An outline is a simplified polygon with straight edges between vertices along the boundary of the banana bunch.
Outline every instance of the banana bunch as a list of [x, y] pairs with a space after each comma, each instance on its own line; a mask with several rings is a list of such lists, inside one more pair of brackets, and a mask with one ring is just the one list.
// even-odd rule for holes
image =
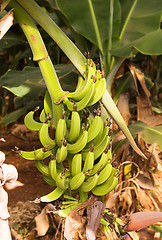
[[[38, 109], [37, 107], [34, 111], [30, 111], [25, 117], [24, 121], [27, 128], [33, 131], [37, 131], [42, 148], [31, 151], [25, 151], [19, 150], [20, 155], [27, 160], [35, 160], [37, 169], [41, 172], [44, 180], [50, 185], [55, 187], [51, 193], [41, 197], [41, 202], [49, 202], [54, 201], [64, 194], [64, 195], [74, 192], [79, 194], [80, 198], [79, 202], [72, 199], [66, 202], [62, 208], [62, 215], [65, 215], [64, 210], [68, 211], [82, 202], [86, 201], [89, 192], [91, 192], [95, 195], [102, 196], [113, 190], [118, 183], [118, 178], [116, 177], [117, 171], [111, 164], [112, 156], [110, 149], [111, 134], [109, 120], [107, 118], [104, 122], [101, 116], [101, 111], [99, 107], [94, 111], [94, 114], [88, 114], [88, 107], [93, 105], [99, 101], [106, 89], [106, 81], [100, 70], [97, 70], [95, 65], [92, 60], [88, 60], [87, 71], [84, 80], [80, 75], [79, 77], [77, 86], [75, 92], [68, 93], [62, 100], [62, 115], [54, 129], [52, 126], [51, 121], [53, 117], [51, 98], [47, 90], [44, 99], [44, 109], [40, 112], [39, 121], [35, 120], [35, 114]], [[49, 161], [47, 165], [42, 161], [47, 158]]]

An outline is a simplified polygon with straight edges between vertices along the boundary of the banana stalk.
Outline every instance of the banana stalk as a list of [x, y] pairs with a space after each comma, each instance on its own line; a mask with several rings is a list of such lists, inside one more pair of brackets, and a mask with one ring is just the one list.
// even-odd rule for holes
[[15, 17], [23, 31], [26, 36], [27, 39], [32, 51], [33, 55], [33, 61], [37, 61], [41, 71], [51, 98], [52, 102], [53, 110], [54, 122], [54, 126], [56, 126], [58, 120], [60, 119], [61, 115], [61, 104], [54, 104], [59, 102], [63, 97], [66, 94], [62, 89], [56, 73], [53, 65], [51, 61], [49, 56], [42, 38], [34, 22], [30, 16], [19, 4], [14, 1], [11, 1], [8, 6], [8, 8], [13, 8], [14, 14]]

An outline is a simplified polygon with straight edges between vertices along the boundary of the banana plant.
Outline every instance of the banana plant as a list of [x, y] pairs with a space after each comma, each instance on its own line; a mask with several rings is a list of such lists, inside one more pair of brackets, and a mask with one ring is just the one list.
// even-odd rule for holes
[[[136, 0], [130, 2], [126, 0], [124, 1], [103, 0], [99, 4], [90, 0], [86, 1], [73, 1], [68, 2], [64, 0], [57, 0], [55, 1], [49, 1], [54, 8], [62, 13], [70, 24], [75, 33], [79, 33], [94, 44], [98, 48], [101, 64], [105, 72], [107, 80], [107, 88], [101, 100], [105, 108], [122, 130], [128, 139], [135, 151], [142, 156], [145, 157], [136, 144], [114, 102], [111, 96], [110, 89], [116, 73], [124, 60], [135, 55], [139, 51], [145, 54], [162, 54], [162, 48], [160, 43], [162, 36], [162, 31], [160, 30], [161, 8], [162, 2], [159, 0], [153, 2], [144, 0], [140, 1]], [[10, 1], [9, 8], [18, 8], [17, 3], [21, 5], [33, 18], [51, 37], [67, 56], [80, 73], [84, 76], [86, 71], [86, 59], [79, 49], [56, 24], [44, 10], [33, 0], [24, 1], [22, 0]], [[40, 48], [38, 56], [33, 50], [34, 56], [33, 60], [37, 60], [53, 102], [58, 102], [65, 94], [60, 87], [58, 79], [49, 57], [40, 40], [38, 44]], [[56, 85], [59, 93], [57, 97], [50, 90], [54, 83]], [[34, 41], [33, 37], [28, 35], [29, 36], [28, 40], [31, 47], [34, 46]], [[46, 69], [50, 69], [50, 73], [52, 73], [53, 78], [48, 78], [51, 74], [47, 77]], [[35, 39], [39, 39], [39, 33]], [[154, 22], [154, 24], [150, 24], [150, 22]], [[80, 11], [83, 14], [80, 16]], [[57, 105], [53, 104], [54, 108]], [[88, 30], [90, 26], [91, 31]], [[147, 6], [145, 8], [141, 6]], [[58, 113], [58, 119], [60, 116]]]

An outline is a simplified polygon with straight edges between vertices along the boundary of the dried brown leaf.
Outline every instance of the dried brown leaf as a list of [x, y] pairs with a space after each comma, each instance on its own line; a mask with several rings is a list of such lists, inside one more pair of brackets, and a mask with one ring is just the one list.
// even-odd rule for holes
[[96, 202], [92, 204], [92, 205], [87, 208], [87, 221], [86, 232], [87, 240], [95, 240], [96, 238], [96, 233], [98, 228], [100, 224], [100, 221], [103, 215], [105, 208], [105, 204], [100, 201], [96, 201]]
[[2, 38], [13, 24], [13, 9], [11, 9], [0, 21], [0, 39], [2, 39]]
[[48, 213], [51, 211], [55, 210], [55, 207], [51, 204], [47, 204], [42, 210], [40, 214], [35, 217], [36, 226], [37, 236], [44, 236], [47, 232], [49, 228], [49, 224]]

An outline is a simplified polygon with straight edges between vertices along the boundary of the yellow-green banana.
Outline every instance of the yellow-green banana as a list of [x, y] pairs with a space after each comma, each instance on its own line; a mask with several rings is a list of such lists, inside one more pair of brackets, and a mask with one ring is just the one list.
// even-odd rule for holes
[[65, 192], [65, 189], [62, 189], [58, 187], [56, 187], [52, 192], [48, 194], [41, 197], [40, 200], [43, 202], [51, 202], [56, 200], [60, 197], [61, 197], [64, 192]]
[[61, 188], [62, 189], [67, 189], [68, 187], [69, 180], [66, 178], [64, 170], [63, 172], [59, 173], [57, 177], [56, 178], [56, 183], [57, 187]]
[[79, 173], [70, 179], [70, 184], [69, 182], [70, 188], [71, 190], [75, 190], [79, 188], [80, 188], [80, 187], [83, 183], [85, 179], [85, 173], [83, 172], [81, 172]]
[[90, 150], [87, 154], [85, 158], [83, 169], [83, 172], [86, 172], [91, 169], [92, 171], [94, 164], [94, 158], [93, 145]]
[[78, 153], [77, 155], [76, 153], [72, 159], [71, 166], [71, 175], [74, 176], [81, 172], [82, 164], [82, 157], [81, 153]]
[[92, 141], [99, 133], [100, 131], [103, 127], [103, 121], [100, 115], [96, 115], [93, 121], [88, 130], [88, 142]]
[[[86, 94], [80, 101], [76, 102], [77, 110], [78, 111], [80, 111], [86, 107], [93, 96], [94, 94], [95, 87], [95, 83], [93, 82], [92, 82], [88, 91]], [[71, 111], [73, 111], [74, 106], [74, 102], [70, 101], [68, 98], [68, 96], [63, 99], [65, 104], [66, 104], [67, 108]]]
[[105, 165], [110, 162], [108, 161], [112, 159], [110, 148], [109, 150], [108, 147], [106, 149], [102, 154], [99, 161], [95, 164], [92, 170], [91, 172], [90, 170], [90, 175], [94, 175], [99, 169], [102, 170], [105, 166]]
[[69, 153], [75, 154], [79, 152], [85, 147], [87, 143], [88, 135], [87, 129], [85, 129], [82, 133], [80, 137], [79, 137], [75, 143], [67, 143], [67, 146]]
[[118, 178], [113, 176], [114, 175], [110, 176], [110, 178], [108, 178], [105, 182], [100, 185], [99, 185], [92, 189], [92, 193], [95, 195], [99, 196], [103, 196], [105, 195], [111, 191], [117, 186], [118, 182]]
[[[75, 108], [74, 110], [72, 111], [71, 120], [71, 124], [69, 133], [67, 138], [68, 142], [74, 142], [78, 137], [80, 133], [81, 123], [80, 115], [79, 114]], [[75, 107], [75, 105], [73, 106]]]
[[44, 163], [42, 160], [36, 160], [35, 163], [37, 168], [42, 174], [46, 176], [50, 176], [49, 169], [49, 167], [45, 164]]
[[48, 147], [49, 149], [53, 149], [56, 145], [56, 144], [55, 140], [50, 137], [49, 132], [49, 124], [45, 122], [44, 122], [42, 126], [39, 131], [39, 139], [41, 143], [44, 147]]
[[56, 159], [58, 163], [59, 163], [63, 162], [66, 158], [68, 154], [67, 145], [66, 139], [64, 139], [62, 143], [62, 146], [57, 149], [56, 154]]
[[42, 174], [42, 176], [45, 182], [51, 186], [56, 186], [56, 183], [54, 179], [50, 176], [49, 176]]
[[51, 98], [48, 91], [47, 89], [44, 97], [44, 108], [46, 115], [49, 114], [51, 118], [53, 117], [52, 108], [52, 103]]
[[34, 120], [33, 116], [34, 118], [34, 113], [39, 109], [38, 107], [33, 111], [29, 111], [31, 112], [27, 113], [24, 119], [24, 122], [27, 128], [32, 131], [39, 131], [42, 125], [42, 122], [38, 122], [35, 120]]
[[108, 164], [105, 164], [107, 165], [103, 168], [99, 174], [98, 183], [97, 184], [99, 185], [105, 182], [110, 176], [112, 172], [112, 166], [109, 162]]
[[78, 88], [77, 86], [77, 90], [76, 88], [75, 92], [70, 93], [69, 92], [68, 97], [74, 99], [76, 101], [83, 99], [87, 94], [89, 91], [91, 84], [93, 81], [93, 76], [95, 73], [94, 69], [92, 69], [94, 68], [88, 65], [88, 73], [84, 81], [84, 82], [81, 87]]
[[96, 84], [96, 88], [95, 91], [94, 96], [93, 96], [88, 104], [88, 106], [89, 106], [93, 105], [101, 99], [106, 89], [106, 79], [101, 77], [100, 79], [98, 75], [99, 71], [100, 73], [100, 70], [97, 70], [98, 73], [96, 73], [96, 77], [97, 79], [95, 86]]
[[65, 138], [67, 126], [66, 127], [65, 112], [63, 112], [62, 117], [63, 118], [60, 118], [58, 122], [56, 127], [55, 138], [56, 142], [59, 147], [61, 147], [63, 139]]
[[97, 184], [98, 182], [99, 176], [98, 171], [94, 176], [90, 177], [88, 177], [86, 181], [84, 181], [80, 188], [80, 190], [84, 192], [88, 192], [92, 190]]
[[52, 151], [51, 150], [47, 150], [47, 152], [45, 149], [41, 148], [38, 149], [33, 151], [24, 151], [20, 150], [18, 151], [20, 155], [24, 158], [28, 160], [42, 160], [46, 158], [51, 155]]

